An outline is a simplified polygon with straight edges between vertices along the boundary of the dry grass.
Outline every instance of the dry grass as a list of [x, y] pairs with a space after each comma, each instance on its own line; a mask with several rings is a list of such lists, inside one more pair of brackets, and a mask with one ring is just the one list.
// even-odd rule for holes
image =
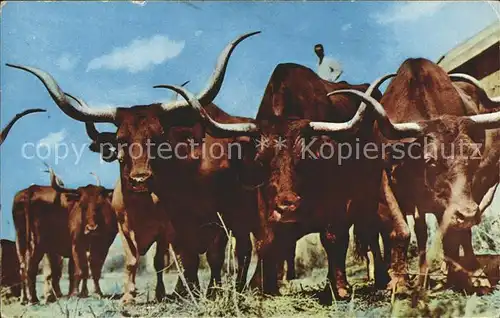
[[[393, 298], [389, 291], [375, 291], [371, 284], [365, 282], [365, 264], [357, 260], [349, 254], [347, 270], [348, 277], [354, 291], [353, 296], [349, 301], [334, 301], [331, 306], [321, 306], [314, 295], [324, 287], [326, 274], [326, 258], [316, 235], [311, 235], [298, 242], [296, 266], [301, 269], [299, 279], [283, 283], [280, 290], [283, 296], [275, 297], [264, 297], [249, 289], [239, 294], [235, 289], [235, 274], [234, 245], [228, 245], [227, 253], [231, 256], [225, 264], [223, 281], [214, 300], [204, 297], [210, 275], [208, 270], [199, 270], [202, 293], [193, 291], [197, 298], [179, 298], [175, 301], [158, 303], [153, 301], [155, 281], [151, 263], [146, 257], [144, 269], [137, 277], [137, 287], [140, 293], [137, 298], [137, 304], [121, 306], [119, 299], [123, 283], [123, 268], [119, 261], [107, 266], [115, 271], [105, 273], [101, 283], [102, 291], [109, 296], [104, 298], [70, 299], [64, 297], [55, 303], [44, 305], [24, 306], [10, 300], [3, 300], [2, 317], [166, 317], [291, 317], [453, 317], [497, 317], [500, 310], [500, 289], [489, 295], [480, 297], [448, 291], [420, 291], [405, 299]], [[168, 294], [172, 293], [177, 277], [176, 267], [172, 266], [170, 271], [163, 275]], [[438, 242], [431, 240], [430, 262], [440, 248]], [[39, 293], [43, 290], [41, 274], [37, 285]], [[67, 290], [67, 276], [61, 282], [63, 290]], [[416, 259], [412, 258], [411, 265], [416, 272]], [[117, 254], [111, 254], [112, 260]], [[178, 270], [182, 272], [180, 264]]]

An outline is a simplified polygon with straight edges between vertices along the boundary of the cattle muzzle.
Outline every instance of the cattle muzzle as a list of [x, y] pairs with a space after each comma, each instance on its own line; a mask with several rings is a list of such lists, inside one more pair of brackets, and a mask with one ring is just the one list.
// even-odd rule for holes
[[277, 203], [269, 218], [269, 222], [280, 223], [298, 223], [298, 212], [300, 205], [301, 200], [300, 196], [294, 195], [292, 196], [288, 196], [284, 198], [277, 200]]
[[88, 224], [85, 226], [84, 233], [85, 235], [92, 234], [94, 234], [96, 231], [98, 227], [98, 225], [96, 224]]
[[136, 192], [147, 192], [150, 184], [153, 178], [152, 179], [152, 175], [150, 172], [147, 172], [143, 173], [131, 174], [129, 177], [129, 181], [133, 191]]
[[463, 229], [468, 229], [475, 225], [479, 224], [481, 220], [481, 214], [479, 206], [475, 204], [467, 208], [458, 209], [454, 211], [452, 219], [452, 223], [456, 228]]

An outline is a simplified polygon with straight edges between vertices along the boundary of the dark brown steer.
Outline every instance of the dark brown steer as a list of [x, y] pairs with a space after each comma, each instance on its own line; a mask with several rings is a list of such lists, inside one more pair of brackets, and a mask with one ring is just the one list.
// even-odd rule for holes
[[[348, 230], [352, 222], [363, 228], [374, 228], [360, 238], [367, 245], [374, 241], [373, 236], [378, 236], [378, 219], [377, 212], [380, 177], [383, 168], [379, 161], [346, 157], [342, 163], [327, 157], [332, 153], [321, 154], [323, 147], [336, 147], [343, 142], [354, 148], [356, 143], [364, 144], [372, 141], [372, 121], [366, 118], [366, 106], [357, 112], [359, 99], [344, 96], [326, 97], [327, 92], [333, 89], [347, 88], [368, 89], [380, 98], [376, 83], [370, 88], [366, 85], [351, 85], [345, 82], [333, 83], [321, 80], [311, 69], [295, 64], [279, 64], [274, 71], [265, 92], [254, 124], [244, 123], [229, 125], [217, 122], [209, 113], [202, 111], [202, 115], [210, 121], [214, 136], [250, 136], [255, 146], [247, 148], [241, 168], [240, 181], [246, 185], [258, 188], [258, 202], [261, 227], [257, 236], [257, 249], [260, 259], [254, 280], [256, 286], [262, 286], [265, 293], [277, 293], [277, 266], [289, 251], [289, 244], [309, 232], [320, 232], [323, 245], [327, 251], [329, 263], [328, 279], [335, 293], [342, 298], [348, 296], [348, 286], [345, 274], [345, 259], [348, 242]], [[180, 94], [198, 108], [202, 108], [194, 97], [183, 89], [178, 88]], [[375, 257], [378, 266], [378, 280], [385, 280], [380, 252]], [[325, 295], [331, 299], [331, 292], [328, 286]], [[333, 136], [338, 139], [323, 136]], [[259, 277], [262, 271], [264, 277]]]

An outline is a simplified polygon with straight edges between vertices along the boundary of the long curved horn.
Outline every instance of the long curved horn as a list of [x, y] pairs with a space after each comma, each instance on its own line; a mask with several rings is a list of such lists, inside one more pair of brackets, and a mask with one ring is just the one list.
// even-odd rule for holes
[[[309, 124], [313, 131], [320, 134], [324, 133], [341, 132], [351, 131], [357, 129], [360, 123], [362, 123], [365, 117], [367, 107], [365, 102], [362, 101], [355, 115], [348, 121], [343, 123], [321, 122], [312, 122]], [[374, 91], [379, 88], [379, 86], [387, 80], [395, 76], [397, 74], [389, 74], [378, 78], [371, 83], [365, 94], [371, 96]], [[334, 94], [334, 92], [331, 92], [326, 95], [330, 96]]]
[[[100, 133], [99, 132], [96, 128], [94, 122], [86, 122], [85, 125], [87, 134], [93, 141], [97, 141], [97, 139]], [[73, 95], [68, 93], [64, 93], [66, 96], [72, 99], [76, 102], [77, 102], [81, 109], [82, 108], [90, 108], [89, 106], [84, 100]]]
[[220, 123], [212, 119], [193, 94], [188, 91], [184, 88], [179, 86], [171, 85], [162, 85], [163, 88], [166, 88], [174, 91], [183, 97], [188, 103], [192, 107], [200, 112], [200, 115], [204, 121], [207, 127], [207, 130], [209, 134], [220, 138], [249, 135], [258, 132], [258, 129], [256, 125], [252, 123]]
[[491, 129], [500, 128], [500, 111], [496, 111], [498, 112], [487, 113], [469, 116], [462, 116], [462, 118], [466, 118], [470, 119], [473, 123], [473, 125], [475, 125], [479, 126], [484, 129]]
[[453, 81], [463, 81], [468, 82], [468, 83], [473, 85], [481, 91], [491, 103], [498, 104], [493, 107], [500, 107], [500, 96], [491, 98], [488, 95], [486, 91], [482, 85], [479, 80], [470, 75], [461, 73], [452, 73], [454, 74], [449, 74], [450, 79]]
[[99, 176], [93, 172], [90, 172], [90, 174], [94, 176], [96, 179], [96, 186], [101, 186], [101, 182]]
[[107, 122], [114, 123], [116, 115], [116, 108], [104, 109], [88, 108], [84, 108], [76, 106], [68, 99], [54, 78], [48, 73], [37, 68], [7, 63], [7, 66], [23, 70], [34, 75], [43, 83], [53, 100], [64, 113], [73, 119], [84, 122]]
[[[262, 32], [258, 31], [245, 34], [239, 37], [226, 46], [219, 56], [215, 69], [206, 87], [196, 98], [201, 105], [206, 105], [211, 103], [215, 98], [219, 92], [223, 82], [229, 59], [236, 46], [245, 39]], [[163, 103], [162, 107], [166, 112], [174, 109], [185, 107], [191, 105], [186, 101], [176, 101], [169, 103]], [[153, 88], [167, 88], [167, 85], [157, 85]]]
[[341, 90], [335, 91], [330, 94], [350, 94], [355, 95], [363, 99], [367, 103], [371, 105], [374, 109], [377, 116], [377, 121], [379, 122], [379, 126], [382, 132], [387, 138], [395, 140], [405, 138], [411, 137], [415, 137], [419, 136], [422, 132], [422, 128], [419, 124], [411, 122], [407, 123], [399, 123], [393, 124], [390, 120], [382, 105], [378, 101], [372, 97], [367, 95], [360, 91], [352, 89], [345, 89]]
[[488, 208], [491, 204], [494, 198], [496, 190], [497, 190], [499, 183], [497, 183], [489, 189], [483, 198], [479, 206], [480, 212], [481, 214], [485, 212], [486, 208]]
[[6, 126], [1, 132], [0, 135], [0, 145], [3, 143], [14, 124], [21, 118], [26, 115], [33, 113], [40, 112], [46, 112], [46, 110], [44, 109], [37, 108], [35, 109], [29, 109], [15, 115], [15, 116]]
[[[173, 102], [177, 101], [178, 97], [179, 94], [177, 93], [175, 93], [174, 96], [173, 96], [171, 101]], [[183, 87], [189, 83], [191, 81], [187, 80], [189, 81], [186, 81], [179, 86]]]
[[[97, 143], [102, 143], [100, 142], [108, 143], [112, 143], [115, 139], [115, 133], [107, 132], [99, 132], [95, 126], [95, 123], [91, 122], [86, 122], [85, 125], [87, 134], [90, 139]], [[80, 98], [77, 97], [68, 93], [65, 93], [66, 96], [74, 100], [78, 104], [80, 108], [90, 108], [87, 103]], [[188, 80], [185, 84], [189, 82]]]
[[79, 192], [75, 189], [73, 189], [65, 188], [64, 185], [59, 177], [55, 174], [54, 170], [50, 167], [48, 167], [49, 173], [50, 173], [50, 177], [51, 187], [58, 192], [65, 193], [77, 193]]

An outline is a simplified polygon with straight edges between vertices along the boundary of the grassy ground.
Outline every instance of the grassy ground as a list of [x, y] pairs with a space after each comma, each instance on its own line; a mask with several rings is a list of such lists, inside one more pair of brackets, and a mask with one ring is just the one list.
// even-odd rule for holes
[[[299, 278], [290, 282], [284, 282], [280, 290], [283, 296], [275, 297], [263, 297], [254, 292], [247, 290], [240, 294], [235, 292], [230, 275], [224, 274], [224, 283], [216, 300], [210, 300], [203, 296], [199, 297], [194, 300], [190, 298], [160, 303], [154, 301], [155, 275], [151, 260], [154, 251], [150, 251], [142, 263], [137, 279], [137, 288], [139, 292], [136, 303], [131, 305], [122, 305], [119, 299], [124, 281], [122, 248], [114, 245], [104, 267], [106, 272], [101, 280], [101, 287], [106, 296], [102, 299], [92, 297], [81, 299], [63, 297], [55, 303], [43, 304], [43, 297], [40, 305], [23, 306], [13, 299], [2, 299], [1, 317], [8, 317], [180, 317], [194, 316], [213, 317], [243, 316], [248, 317], [435, 317], [500, 317], [500, 284], [493, 293], [482, 297], [444, 290], [427, 291], [414, 294], [404, 299], [391, 298], [391, 292], [374, 290], [373, 286], [366, 282], [366, 269], [364, 263], [359, 261], [349, 251], [347, 269], [348, 279], [354, 290], [353, 297], [347, 301], [334, 301], [331, 306], [322, 306], [313, 295], [324, 288], [326, 273], [326, 258], [317, 235], [309, 235], [299, 241], [297, 248], [296, 267]], [[178, 273], [174, 270], [163, 275], [168, 294], [172, 293], [177, 279]], [[203, 265], [199, 273], [202, 290], [206, 289], [210, 272]], [[411, 271], [416, 272], [416, 249], [414, 243], [409, 250]], [[43, 289], [42, 275], [38, 275], [37, 290], [41, 298]], [[61, 283], [62, 292], [68, 291], [68, 281], [65, 275]], [[500, 233], [496, 227], [480, 233], [496, 234]], [[480, 247], [475, 244], [475, 250], [490, 250], [494, 246]], [[482, 239], [475, 233], [476, 241], [484, 244]], [[93, 284], [89, 282], [89, 290], [93, 291]], [[492, 228], [499, 225], [491, 223]]]
[[[263, 297], [248, 290], [241, 294], [235, 293], [228, 274], [218, 296], [214, 301], [202, 296], [194, 300], [188, 299], [158, 303], [153, 301], [155, 281], [153, 273], [144, 272], [137, 278], [139, 294], [136, 305], [121, 305], [119, 299], [124, 274], [106, 273], [101, 281], [101, 287], [107, 296], [102, 299], [91, 297], [85, 299], [67, 298], [58, 299], [57, 303], [23, 306], [16, 301], [3, 300], [2, 317], [123, 317], [138, 316], [143, 317], [228, 316], [271, 317], [303, 317], [307, 316], [320, 317], [471, 317], [498, 317], [500, 310], [500, 288], [490, 295], [480, 297], [447, 291], [428, 292], [401, 300], [391, 298], [390, 292], [374, 290], [371, 285], [365, 282], [364, 265], [351, 259], [348, 269], [348, 275], [355, 292], [350, 301], [336, 301], [330, 306], [321, 306], [313, 296], [314, 292], [323, 289], [326, 272], [324, 268], [314, 269], [305, 277], [289, 282], [285, 282], [281, 287], [282, 297]], [[164, 277], [168, 292], [172, 292], [177, 278], [176, 273], [166, 273]], [[206, 288], [209, 272], [204, 270], [200, 272], [202, 289]], [[42, 275], [37, 284], [39, 295], [43, 289]], [[61, 282], [63, 290], [67, 290], [67, 276]], [[90, 291], [93, 287], [90, 282]]]

